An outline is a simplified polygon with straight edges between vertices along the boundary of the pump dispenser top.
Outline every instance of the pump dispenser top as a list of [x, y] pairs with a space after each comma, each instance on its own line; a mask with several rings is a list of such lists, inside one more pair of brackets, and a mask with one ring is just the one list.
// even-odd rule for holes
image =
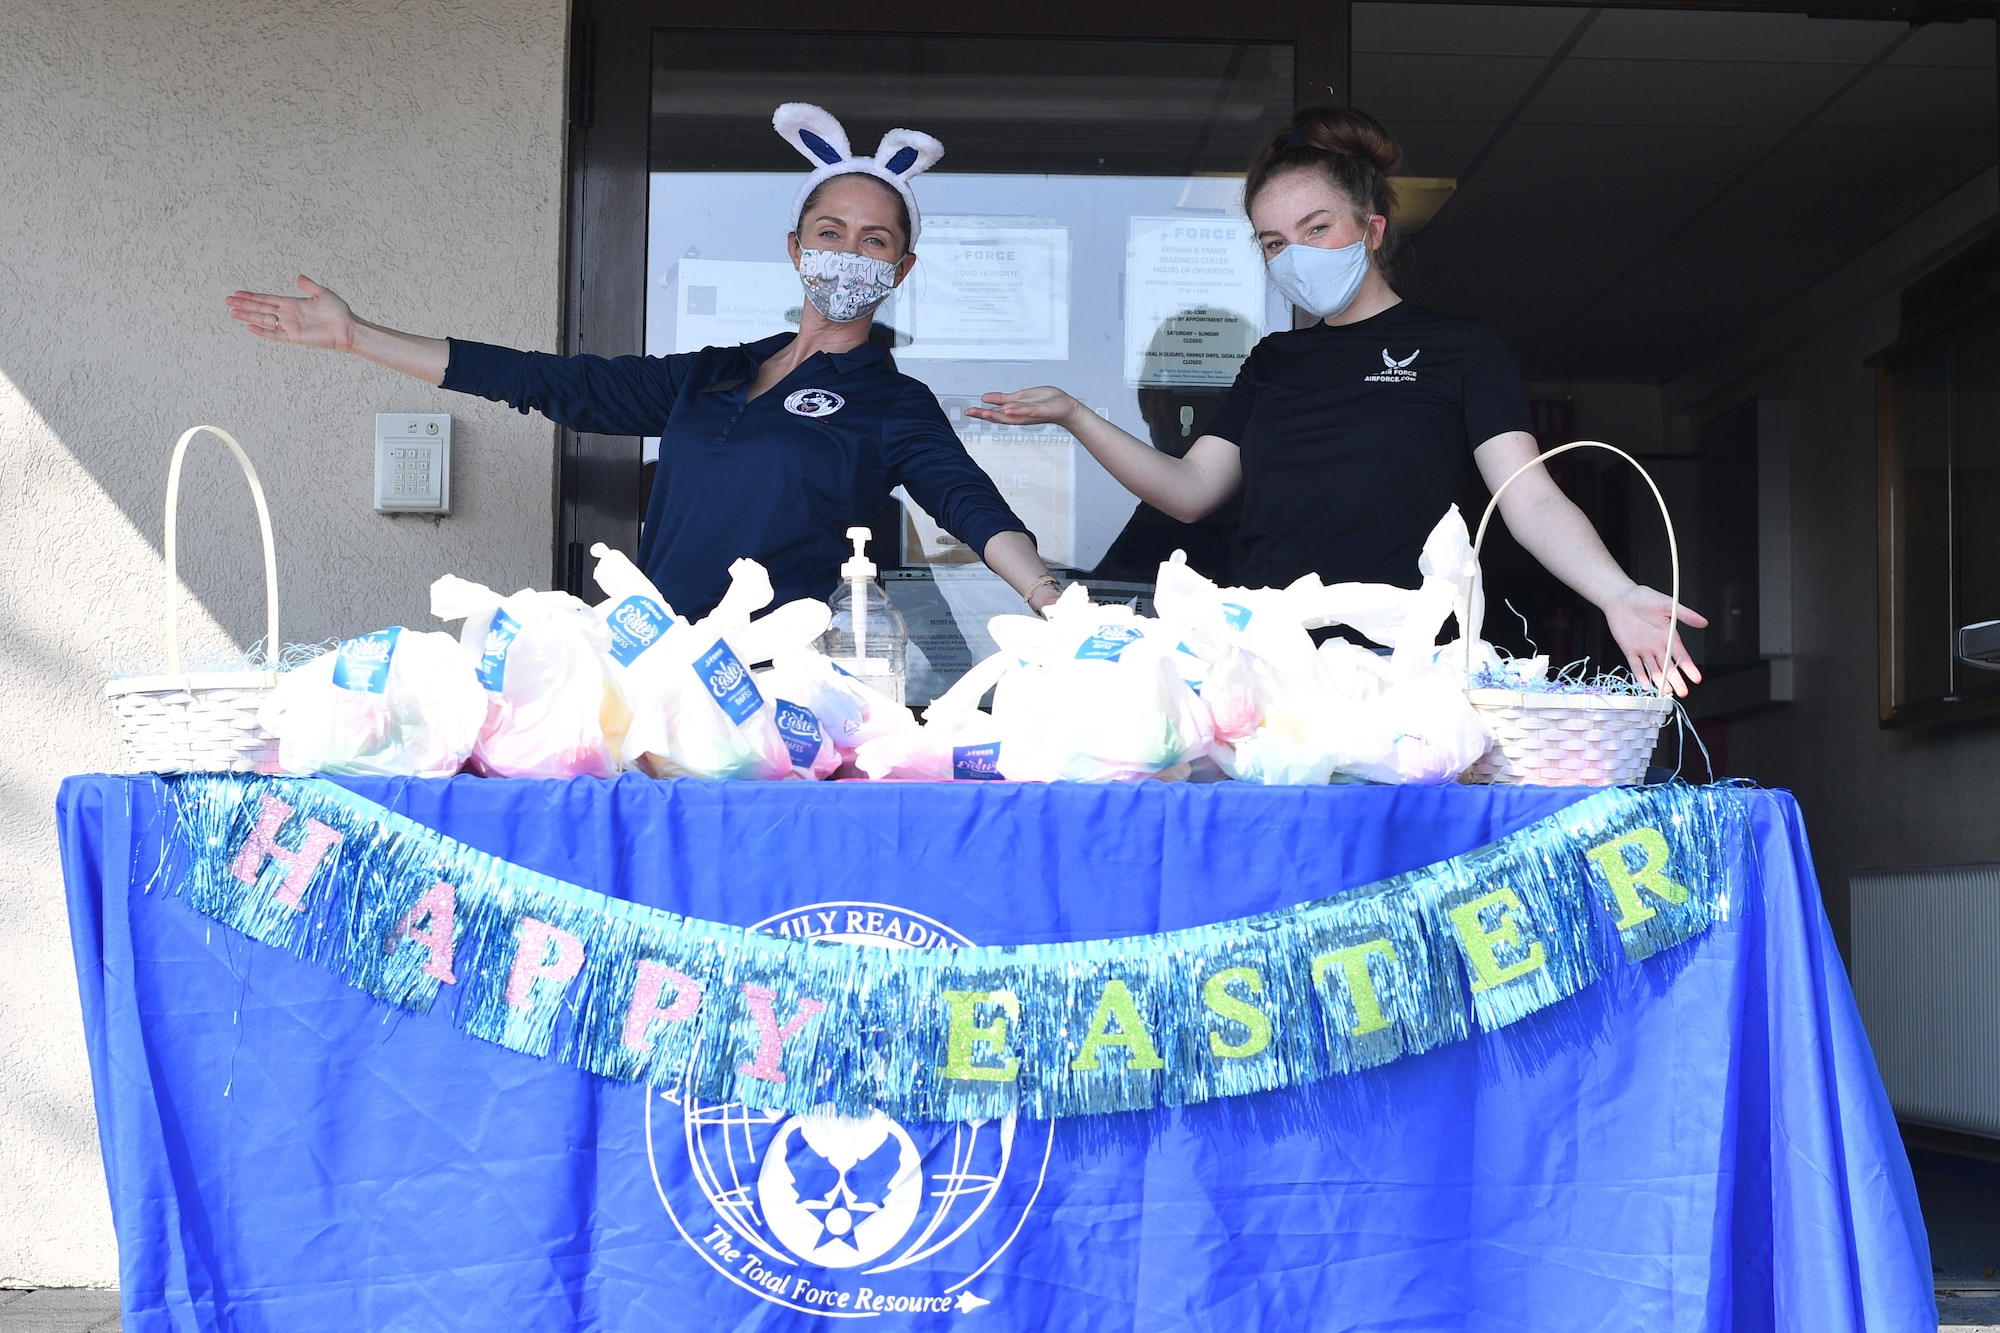
[[889, 600], [886, 592], [875, 580], [879, 567], [866, 555], [866, 545], [873, 533], [866, 527], [852, 527], [845, 533], [854, 546], [853, 556], [840, 566], [840, 581], [828, 601], [832, 620], [820, 643], [821, 649], [840, 669], [900, 703], [904, 700], [907, 654], [907, 631], [902, 617]]
[[853, 543], [853, 556], [840, 567], [840, 578], [847, 583], [862, 580], [874, 581], [879, 568], [866, 555], [866, 545], [873, 537], [870, 529], [858, 526], [847, 529], [845, 536]]

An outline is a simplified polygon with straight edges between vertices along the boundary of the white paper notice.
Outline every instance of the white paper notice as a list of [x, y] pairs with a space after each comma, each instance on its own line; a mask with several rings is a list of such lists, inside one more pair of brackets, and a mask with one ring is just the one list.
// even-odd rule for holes
[[1125, 377], [1133, 385], [1229, 385], [1243, 360], [1265, 332], [1267, 278], [1247, 221], [1239, 218], [1194, 219], [1133, 217], [1130, 222], [1125, 281]]
[[897, 356], [918, 359], [977, 360], [1065, 360], [1069, 354], [1069, 238], [1067, 229], [1055, 226], [988, 225], [973, 218], [927, 219], [919, 245], [917, 269], [901, 288], [897, 328], [913, 339]]
[[[1073, 551], [1074, 461], [1072, 436], [1056, 427], [1004, 427], [989, 431], [961, 431], [961, 439], [973, 460], [990, 476], [1003, 499], [1036, 537], [1038, 550], [1046, 562], [1071, 565]], [[910, 518], [907, 560], [912, 563], [972, 563], [981, 556], [941, 528], [899, 489]]]
[[788, 262], [766, 262], [684, 259], [679, 262], [675, 293], [675, 352], [695, 351], [708, 346], [730, 346], [796, 330], [804, 296], [797, 272]]

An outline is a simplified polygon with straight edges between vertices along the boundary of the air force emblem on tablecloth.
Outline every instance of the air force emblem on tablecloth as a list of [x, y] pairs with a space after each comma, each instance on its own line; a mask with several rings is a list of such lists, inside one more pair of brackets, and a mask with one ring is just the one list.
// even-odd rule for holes
[[1410, 366], [1420, 354], [1420, 349], [1401, 359], [1394, 357], [1388, 349], [1384, 348], [1381, 353], [1384, 367], [1382, 371], [1364, 377], [1364, 382], [1383, 383], [1403, 383], [1416, 381], [1417, 374]]
[[793, 414], [810, 418], [820, 418], [830, 416], [845, 406], [845, 399], [840, 395], [831, 391], [817, 388], [798, 390], [789, 395], [784, 402], [785, 410]]
[[[721, 1277], [765, 1300], [807, 1313], [849, 1318], [894, 1313], [955, 1316], [1005, 1298], [989, 1268], [1025, 1226], [1053, 1155], [1053, 1125], [1014, 1119], [907, 1126], [877, 1111], [861, 1118], [822, 1113], [791, 1115], [652, 1090], [647, 1097], [647, 1128], [656, 1187], [676, 1230]], [[788, 911], [755, 927], [776, 935], [919, 949], [972, 943], [929, 917], [880, 904], [843, 902]]]

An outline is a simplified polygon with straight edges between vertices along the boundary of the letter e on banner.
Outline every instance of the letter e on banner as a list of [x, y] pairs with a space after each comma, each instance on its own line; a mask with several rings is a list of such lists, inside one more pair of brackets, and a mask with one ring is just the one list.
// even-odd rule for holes
[[[1473, 971], [1472, 992], [1478, 994], [1543, 968], [1546, 954], [1540, 941], [1529, 941], [1524, 955], [1509, 963], [1500, 962], [1499, 951], [1504, 948], [1510, 952], [1522, 948], [1522, 932], [1516, 914], [1524, 910], [1516, 891], [1502, 886], [1447, 911], [1466, 958]], [[1490, 912], [1495, 921], [1489, 930], [1484, 920]]]
[[[985, 991], [948, 990], [943, 993], [948, 1012], [947, 1059], [938, 1072], [945, 1078], [977, 1081], [1012, 1082], [1018, 1078], [1019, 1058], [1007, 1053], [1009, 1022], [1019, 1023], [1020, 1009], [1018, 997], [1009, 990]], [[982, 1006], [998, 1007], [1004, 1015], [983, 1026], [977, 1024], [978, 1009]], [[976, 1048], [983, 1045], [998, 1063], [975, 1060]]]
[[274, 859], [286, 867], [286, 874], [273, 895], [276, 900], [294, 911], [302, 910], [302, 897], [327, 852], [342, 840], [340, 834], [322, 822], [307, 818], [305, 838], [296, 852], [282, 847], [277, 841], [278, 830], [293, 813], [293, 807], [271, 796], [264, 796], [257, 823], [230, 866], [233, 876], [243, 883], [255, 885], [266, 859]]

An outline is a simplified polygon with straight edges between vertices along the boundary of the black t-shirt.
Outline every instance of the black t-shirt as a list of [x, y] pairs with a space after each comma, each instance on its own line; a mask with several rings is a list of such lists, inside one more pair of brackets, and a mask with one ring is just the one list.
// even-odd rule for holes
[[1328, 583], [1359, 581], [1418, 587], [1417, 561], [1428, 532], [1461, 494], [1474, 449], [1498, 434], [1531, 429], [1526, 389], [1512, 355], [1496, 335], [1476, 321], [1436, 314], [1402, 302], [1366, 320], [1336, 327], [1322, 323], [1271, 335], [1256, 345], [1206, 431], [1239, 445], [1243, 478], [1237, 581], [1243, 587], [1282, 587], [1311, 571]]

